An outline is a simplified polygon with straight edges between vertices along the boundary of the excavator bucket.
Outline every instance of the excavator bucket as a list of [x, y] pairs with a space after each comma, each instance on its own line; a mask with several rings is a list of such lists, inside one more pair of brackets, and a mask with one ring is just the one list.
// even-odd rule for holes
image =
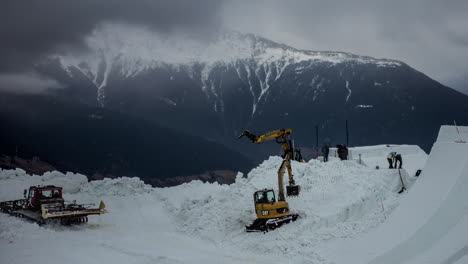
[[287, 196], [298, 196], [300, 191], [300, 186], [298, 185], [288, 185], [290, 186], [286, 186], [286, 190]]

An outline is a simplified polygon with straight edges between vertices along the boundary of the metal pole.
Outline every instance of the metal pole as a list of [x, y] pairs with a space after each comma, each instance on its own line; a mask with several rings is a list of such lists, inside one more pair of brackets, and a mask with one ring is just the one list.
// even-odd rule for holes
[[318, 148], [319, 142], [318, 143], [319, 138], [318, 125], [316, 125], [316, 148]]
[[348, 124], [348, 120], [345, 121], [346, 136], [346, 145], [349, 146], [349, 139]]
[[318, 131], [318, 125], [316, 125], [316, 143], [315, 154], [314, 154], [316, 159], [317, 157], [318, 159], [319, 154], [320, 156], [319, 152], [318, 143], [319, 145], [318, 138], [319, 138]]

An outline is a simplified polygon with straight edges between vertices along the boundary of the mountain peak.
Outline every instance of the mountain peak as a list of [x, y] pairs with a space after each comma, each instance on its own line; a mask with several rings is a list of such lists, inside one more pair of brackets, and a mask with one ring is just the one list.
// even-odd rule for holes
[[65, 69], [69, 72], [69, 67], [76, 67], [89, 74], [93, 72], [96, 73], [103, 62], [107, 65], [120, 64], [124, 76], [128, 77], [144, 70], [167, 64], [178, 66], [182, 65], [232, 63], [242, 60], [256, 59], [261, 63], [269, 63], [273, 61], [283, 60], [293, 63], [304, 61], [324, 62], [333, 64], [346, 62], [367, 63], [373, 63], [383, 66], [401, 66], [402, 62], [385, 59], [378, 59], [341, 52], [299, 50], [289, 46], [275, 42], [254, 34], [245, 34], [237, 32], [226, 32], [218, 34], [212, 39], [208, 41], [196, 40], [178, 35], [169, 36], [153, 32], [148, 29], [125, 25], [103, 24], [95, 29], [86, 39], [86, 43], [89, 49], [87, 53], [78, 55], [61, 54], [57, 55]]

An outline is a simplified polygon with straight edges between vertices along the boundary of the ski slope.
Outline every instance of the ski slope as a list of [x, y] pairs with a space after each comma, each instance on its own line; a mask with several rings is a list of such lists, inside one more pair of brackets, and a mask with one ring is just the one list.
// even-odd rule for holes
[[[4, 214], [0, 214], [0, 263], [139, 263], [331, 263], [332, 258], [325, 254], [322, 247], [337, 241], [355, 238], [389, 221], [395, 208], [400, 208], [400, 200], [412, 193], [397, 194], [401, 187], [398, 171], [364, 165], [373, 159], [386, 161], [386, 146], [368, 147], [362, 164], [355, 160], [343, 161], [333, 158], [327, 164], [314, 159], [306, 163], [291, 162], [296, 181], [301, 187], [301, 196], [287, 199], [292, 211], [300, 215], [300, 219], [271, 232], [265, 233], [245, 233], [245, 227], [255, 219], [252, 195], [255, 190], [266, 188], [277, 189], [277, 171], [281, 161], [280, 157], [270, 157], [247, 175], [238, 174], [235, 184], [224, 185], [205, 183], [197, 181], [168, 188], [153, 188], [143, 183], [140, 179], [126, 177], [88, 182], [84, 175], [69, 173], [52, 172], [39, 176], [30, 176], [20, 169], [0, 171], [0, 201], [22, 199], [22, 190], [32, 185], [43, 184], [52, 184], [64, 187], [64, 198], [82, 203], [99, 203], [100, 199], [106, 203], [108, 214], [89, 218], [88, 224], [70, 227], [56, 226], [41, 226]], [[428, 156], [413, 145], [415, 157], [422, 162]], [[413, 176], [404, 172], [405, 181], [414, 181]], [[407, 161], [408, 169], [421, 166]], [[400, 146], [394, 146], [396, 152]]]
[[386, 222], [373, 231], [356, 239], [346, 239], [342, 241], [336, 241], [322, 246], [322, 254], [337, 263], [447, 263], [468, 263], [468, 193], [466, 189], [468, 185], [468, 135], [468, 127], [456, 128], [452, 126], [442, 126], [437, 140], [432, 149], [424, 169], [418, 180], [407, 195], [401, 199], [400, 205]]

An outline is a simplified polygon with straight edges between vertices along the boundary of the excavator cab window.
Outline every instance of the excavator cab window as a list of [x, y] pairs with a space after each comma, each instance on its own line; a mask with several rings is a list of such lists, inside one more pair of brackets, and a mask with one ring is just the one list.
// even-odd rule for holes
[[272, 203], [276, 201], [275, 199], [275, 195], [273, 190], [266, 190], [264, 191], [257, 191], [255, 194], [255, 203]]

